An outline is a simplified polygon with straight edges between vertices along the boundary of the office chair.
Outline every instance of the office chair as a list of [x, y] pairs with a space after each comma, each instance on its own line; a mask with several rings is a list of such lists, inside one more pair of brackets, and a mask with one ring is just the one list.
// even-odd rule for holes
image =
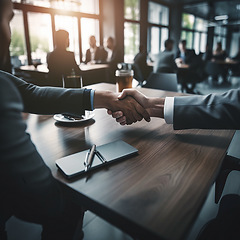
[[177, 79], [177, 75], [173, 73], [151, 73], [148, 79], [147, 78], [147, 83], [142, 87], [149, 88], [158, 89], [162, 90], [171, 91], [177, 92], [178, 90]]

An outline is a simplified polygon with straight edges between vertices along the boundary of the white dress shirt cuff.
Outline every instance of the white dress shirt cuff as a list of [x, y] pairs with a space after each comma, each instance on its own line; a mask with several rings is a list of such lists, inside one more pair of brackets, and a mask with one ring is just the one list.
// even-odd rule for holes
[[167, 97], [165, 98], [164, 109], [164, 118], [167, 124], [173, 124], [173, 120], [174, 108], [174, 97]]

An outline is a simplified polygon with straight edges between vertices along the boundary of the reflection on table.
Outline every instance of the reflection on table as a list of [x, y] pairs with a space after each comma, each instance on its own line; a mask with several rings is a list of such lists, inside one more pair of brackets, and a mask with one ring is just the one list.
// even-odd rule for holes
[[[26, 121], [32, 140], [57, 179], [65, 184], [70, 192], [74, 193], [75, 200], [91, 211], [118, 227], [132, 236], [139, 239], [184, 239], [191, 227], [217, 175], [234, 131], [210, 130], [193, 130], [175, 131], [161, 119], [153, 118], [150, 123], [143, 121], [130, 126], [120, 126], [107, 114], [106, 109], [96, 110], [94, 119], [80, 124], [65, 125], [55, 122], [52, 116], [39, 116], [30, 114]], [[97, 170], [93, 173], [69, 181], [56, 169], [55, 160], [64, 156], [88, 149], [94, 144], [99, 145], [105, 144], [117, 140], [123, 140], [139, 150], [139, 154], [105, 168]], [[140, 90], [147, 96], [157, 97], [173, 96], [180, 93], [168, 92], [144, 88]], [[89, 86], [93, 89], [115, 91], [115, 85], [103, 83]], [[80, 158], [78, 164], [82, 164]]]

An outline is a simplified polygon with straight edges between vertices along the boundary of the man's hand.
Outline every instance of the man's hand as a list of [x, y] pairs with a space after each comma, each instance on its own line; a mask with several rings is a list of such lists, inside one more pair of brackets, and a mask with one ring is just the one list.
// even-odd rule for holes
[[149, 122], [150, 118], [149, 114], [133, 97], [129, 96], [125, 96], [123, 100], [118, 99], [118, 95], [115, 93], [108, 91], [95, 91], [94, 103], [94, 107], [97, 108], [101, 108], [103, 107], [108, 109], [112, 112], [121, 112], [124, 117], [121, 122], [122, 125], [128, 124], [132, 124], [134, 122], [140, 121], [144, 118], [145, 120]]
[[[163, 98], [149, 98], [140, 92], [134, 89], [126, 89], [119, 95], [119, 99], [121, 100], [124, 99], [129, 96], [131, 96], [144, 107], [151, 117], [155, 117], [164, 118], [164, 103], [165, 99]], [[120, 111], [112, 112], [114, 111], [108, 111], [108, 114], [112, 115], [113, 118], [116, 118], [116, 121], [120, 123], [122, 125], [126, 124], [125, 121], [126, 121], [124, 113]]]

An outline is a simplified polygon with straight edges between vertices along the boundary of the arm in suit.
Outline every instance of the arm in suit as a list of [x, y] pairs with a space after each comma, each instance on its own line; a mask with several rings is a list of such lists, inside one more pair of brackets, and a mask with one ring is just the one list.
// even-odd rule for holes
[[85, 109], [87, 110], [91, 110], [90, 95], [90, 91], [86, 89], [67, 89], [51, 87], [39, 87], [28, 83], [10, 74], [0, 71], [1, 76], [8, 81], [12, 82], [18, 90], [20, 95], [23, 102], [24, 107], [23, 111], [28, 112], [42, 114], [66, 113], [70, 113], [78, 115], [82, 115]]
[[174, 118], [173, 116], [174, 129], [187, 129], [191, 128], [212, 129], [240, 129], [240, 89], [235, 89], [227, 92], [223, 94], [211, 94], [204, 96], [197, 96], [175, 97], [174, 100]]
[[[0, 196], [1, 206], [9, 210], [9, 212], [25, 220], [38, 223], [45, 225], [52, 226], [60, 234], [67, 234], [66, 238], [72, 235], [77, 224], [77, 220], [82, 214], [79, 208], [73, 208], [68, 198], [60, 184], [53, 177], [50, 170], [46, 165], [37, 151], [29, 136], [26, 132], [26, 125], [22, 118], [23, 104], [21, 95], [16, 86], [9, 76], [0, 71], [0, 135], [0, 186], [1, 192]], [[36, 94], [41, 94], [37, 90]], [[27, 100], [31, 101], [31, 97]], [[33, 89], [29, 89], [31, 92]]]

